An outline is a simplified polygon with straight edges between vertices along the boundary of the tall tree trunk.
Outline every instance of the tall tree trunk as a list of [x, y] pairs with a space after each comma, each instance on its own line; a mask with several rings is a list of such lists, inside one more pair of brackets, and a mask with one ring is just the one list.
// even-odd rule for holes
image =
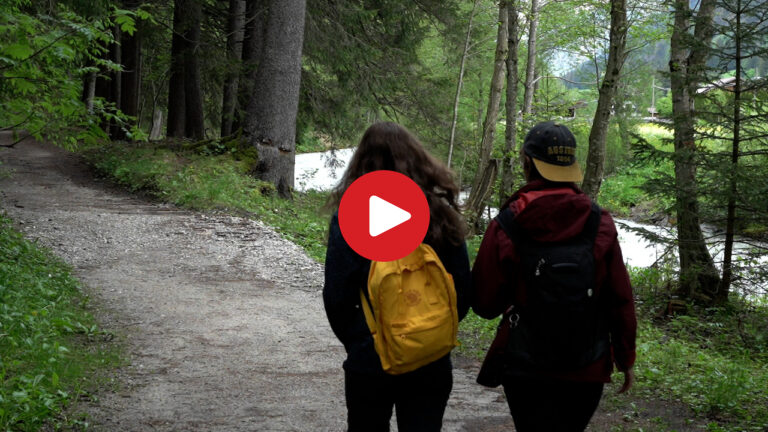
[[180, 138], [185, 136], [186, 122], [186, 107], [184, 77], [184, 54], [187, 48], [187, 44], [184, 39], [184, 28], [185, 24], [184, 15], [185, 0], [174, 0], [173, 31], [171, 53], [171, 72], [169, 80], [168, 110], [167, 123], [167, 136]]
[[[121, 36], [121, 43], [122, 47], [121, 52], [123, 69], [121, 79], [121, 101], [120, 108], [123, 113], [133, 117], [138, 116], [141, 84], [141, 26], [140, 22], [133, 34], [123, 33]], [[124, 7], [130, 10], [136, 9], [140, 4], [140, 0], [127, 0], [123, 2]]]
[[162, 138], [163, 111], [158, 109], [153, 110], [152, 124], [149, 137], [149, 140], [154, 141], [158, 140]]
[[[468, 220], [470, 228], [473, 232], [478, 232], [480, 227], [478, 223], [485, 208], [485, 204], [490, 195], [492, 188], [497, 176], [498, 168], [498, 164], [496, 159], [490, 159], [480, 172], [478, 183], [478, 187], [473, 188], [472, 192], [466, 203]], [[480, 191], [480, 193], [474, 193], [475, 190]]]
[[513, 177], [516, 160], [515, 154], [516, 148], [518, 73], [518, 47], [519, 43], [518, 0], [507, 0], [508, 29], [508, 52], [506, 62], [507, 76], [506, 99], [505, 103], [506, 117], [505, 142], [503, 160], [500, 168], [501, 186], [499, 192], [500, 205], [513, 191]]
[[675, 155], [675, 174], [680, 270], [680, 293], [687, 299], [712, 303], [719, 284], [719, 275], [705, 243], [700, 224], [698, 197], [698, 186], [696, 176], [696, 156], [694, 114], [694, 101], [697, 85], [701, 80], [712, 35], [712, 21], [716, 0], [702, 0], [697, 14], [693, 40], [689, 40], [689, 17], [691, 13], [688, 0], [675, 0], [674, 23], [670, 51], [670, 77], [673, 106], [674, 139]]
[[732, 145], [731, 166], [729, 177], [729, 192], [727, 208], [726, 230], [722, 276], [721, 282], [715, 298], [716, 303], [721, 304], [727, 303], [732, 277], [732, 260], [735, 229], [735, 216], [737, 185], [737, 179], [736, 174], [738, 170], [740, 140], [741, 118], [741, 104], [742, 82], [741, 78], [742, 70], [742, 49], [741, 32], [742, 4], [741, 0], [737, 0], [735, 17], [736, 21], [734, 30], [735, 48], [735, 75], [734, 92], [733, 133]]
[[296, 120], [298, 107], [301, 72], [301, 59], [305, 17], [306, 0], [271, 0], [269, 8], [264, 46], [256, 75], [253, 94], [248, 107], [248, 120], [247, 124], [248, 142], [257, 148], [259, 160], [254, 170], [256, 175], [263, 180], [273, 183], [282, 197], [290, 197], [294, 179]]
[[[116, 127], [113, 131], [113, 139], [125, 139], [129, 128], [138, 124], [139, 106], [139, 98], [141, 86], [141, 24], [139, 23], [136, 30], [131, 34], [127, 32], [120, 32], [120, 62], [123, 66], [123, 70], [120, 73], [119, 83], [114, 83], [120, 86], [118, 108], [125, 114], [135, 118], [130, 125], [129, 123], [122, 128]], [[140, 0], [124, 0], [122, 6], [129, 10], [134, 10], [140, 5]]]
[[483, 209], [485, 201], [479, 198], [488, 196], [488, 189], [483, 188], [491, 187], [493, 183], [486, 183], [482, 182], [483, 177], [490, 160], [494, 142], [500, 103], [505, 74], [505, 61], [507, 56], [508, 20], [506, 1], [502, 0], [499, 6], [499, 21], [493, 74], [490, 87], [489, 98], [483, 129], [483, 134], [480, 146], [480, 160], [468, 202], [467, 209], [467, 215], [471, 224], [476, 224]]
[[522, 112], [524, 116], [531, 114], [535, 89], [535, 74], [537, 31], [539, 16], [539, 0], [531, 0], [531, 5], [529, 21], [528, 43], [528, 47], [523, 105]]
[[[120, 108], [122, 104], [122, 71], [113, 71], [110, 84], [110, 96], [109, 100], [114, 103], [116, 108]], [[111, 50], [112, 56], [112, 61], [116, 64], [122, 64], [122, 48], [119, 42], [121, 38], [122, 33], [119, 26], [115, 24], [113, 31], [115, 42]], [[110, 122], [109, 129], [109, 134], [111, 139], [121, 139], [123, 136], [120, 125], [115, 122]]]
[[227, 41], [226, 46], [228, 65], [227, 72], [223, 89], [221, 132], [222, 137], [229, 136], [232, 132], [232, 128], [235, 111], [237, 103], [237, 94], [239, 81], [240, 65], [242, 53], [243, 28], [244, 24], [245, 4], [243, 0], [229, 0], [229, 6], [227, 28]]
[[123, 68], [121, 82], [122, 91], [121, 98], [121, 111], [126, 114], [132, 116], [136, 116], [138, 112], [141, 84], [141, 38], [138, 31], [131, 36], [124, 33], [122, 42]]
[[451, 168], [452, 157], [454, 148], [456, 125], [457, 127], [459, 104], [462, 87], [466, 61], [468, 54], [471, 38], [471, 34], [474, 16], [479, 0], [475, 0], [469, 18], [464, 45], [460, 62], [460, 66], [456, 91], [454, 101], [452, 123], [451, 122], [449, 145], [449, 151], [447, 161], [448, 168]]
[[187, 45], [184, 55], [184, 80], [186, 120], [185, 125], [185, 136], [198, 140], [205, 139], [205, 131], [201, 83], [198, 59], [200, 52], [201, 19], [202, 19], [201, 0], [186, 0], [187, 26], [184, 35]]
[[266, 21], [268, 13], [268, 4], [266, 0], [246, 0], [245, 21], [242, 49], [242, 61], [238, 86], [237, 105], [235, 109], [232, 130], [237, 130], [245, 125], [245, 117], [247, 108], [253, 94], [254, 84], [258, 67], [259, 59], [261, 58], [266, 35]]
[[590, 198], [596, 200], [603, 179], [606, 147], [606, 139], [614, 98], [625, 56], [627, 28], [626, 0], [611, 0], [611, 15], [609, 53], [602, 84], [599, 90], [599, 95], [597, 107], [589, 137], [589, 147], [584, 178], [581, 187]]

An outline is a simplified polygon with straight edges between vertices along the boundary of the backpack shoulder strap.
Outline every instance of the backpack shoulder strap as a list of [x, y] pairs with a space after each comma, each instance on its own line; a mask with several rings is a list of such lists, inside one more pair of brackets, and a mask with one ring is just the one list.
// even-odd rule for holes
[[601, 220], [601, 213], [602, 209], [594, 202], [591, 202], [591, 211], [583, 230], [583, 234], [594, 244], [599, 228]]
[[369, 286], [371, 274], [374, 270], [376, 265], [376, 261], [371, 261], [369, 271], [369, 275], [367, 279], [367, 283], [360, 290], [361, 307], [363, 310], [366, 323], [371, 331], [372, 334], [376, 333], [376, 322], [372, 304], [370, 298]]
[[515, 245], [520, 244], [526, 241], [528, 236], [523, 231], [517, 222], [514, 214], [510, 208], [508, 206], [499, 212], [495, 219], [498, 224]]
[[368, 288], [364, 288], [360, 290], [361, 306], [363, 310], [366, 322], [372, 334], [376, 333], [376, 328], [377, 328], [374, 314], [372, 306], [366, 292]]

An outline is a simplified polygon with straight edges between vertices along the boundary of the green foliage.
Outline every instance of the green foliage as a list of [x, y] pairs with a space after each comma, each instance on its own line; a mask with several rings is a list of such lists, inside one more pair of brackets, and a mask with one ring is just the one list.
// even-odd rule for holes
[[114, 20], [126, 33], [135, 30], [134, 12], [113, 9], [111, 16], [88, 18], [75, 12], [64, 4], [60, 4], [54, 13], [35, 12], [34, 8], [22, 7], [23, 3], [1, 2], [0, 7], [0, 124], [15, 129], [24, 129], [37, 138], [46, 138], [71, 149], [81, 143], [90, 144], [106, 137], [100, 126], [100, 118], [111, 118], [124, 123], [125, 117], [112, 106], [101, 101], [94, 103], [94, 112], [88, 112], [81, 98], [84, 77], [100, 69], [117, 70], [121, 66], [100, 58], [108, 45], [113, 42], [111, 27]]
[[765, 324], [768, 320], [768, 309], [753, 303], [734, 301], [727, 307], [707, 309], [691, 306], [685, 314], [667, 316], [668, 300], [674, 296], [674, 269], [661, 270], [654, 268], [631, 268], [630, 272], [635, 292], [639, 318], [637, 377], [637, 388], [643, 396], [683, 402], [700, 415], [716, 419], [729, 430], [760, 430], [768, 424], [768, 330]]
[[334, 2], [326, 1], [309, 2], [308, 6], [299, 123], [299, 129], [315, 128], [346, 144], [371, 122], [382, 117], [422, 126], [420, 135], [425, 135], [424, 130], [446, 117], [449, 102], [445, 98], [454, 84], [441, 81], [418, 55], [420, 47], [435, 26], [443, 27], [442, 22], [452, 21], [455, 11], [455, 1], [441, 2], [430, 0], [415, 8], [411, 2], [397, 1], [362, 3], [351, 1]]
[[718, 343], [706, 337], [706, 345], [693, 343], [678, 335], [698, 337], [703, 325], [711, 332], [720, 330], [722, 323], [701, 323], [701, 317], [680, 316], [670, 322], [667, 331], [642, 321], [639, 329], [638, 360], [636, 371], [639, 390], [646, 394], [682, 401], [698, 413], [706, 416], [727, 418], [731, 422], [745, 426], [759, 427], [768, 424], [768, 365], [765, 360], [753, 360], [740, 351], [722, 353], [709, 347]]
[[[645, 187], [647, 182], [668, 177], [673, 174], [673, 164], [668, 160], [661, 160], [650, 162], [644, 159], [636, 159], [622, 166], [604, 180], [599, 193], [598, 202], [616, 215], [624, 217], [630, 216], [633, 206], [641, 210], [641, 217], [661, 212], [667, 213], [673, 204], [671, 197], [652, 193]], [[670, 146], [671, 132], [659, 126], [648, 124], [639, 124], [634, 131], [641, 138], [652, 148], [662, 150], [669, 150]]]
[[671, 97], [671, 93], [668, 93], [667, 95], [656, 100], [656, 107], [658, 114], [661, 118], [665, 118], [670, 119], [673, 117], [673, 109]]
[[86, 311], [87, 298], [81, 293], [79, 283], [71, 276], [69, 267], [13, 230], [9, 219], [0, 214], [0, 430], [35, 431], [45, 424], [61, 426], [67, 422], [57, 417], [65, 406], [83, 396], [93, 384], [93, 376], [98, 369], [116, 362], [115, 348], [105, 344], [105, 335]]
[[296, 153], [298, 154], [302, 153], [321, 152], [327, 150], [329, 146], [325, 143], [329, 143], [329, 139], [323, 136], [319, 133], [313, 130], [310, 126], [306, 126], [302, 131], [301, 129], [296, 145]]
[[642, 185], [645, 180], [646, 176], [653, 176], [655, 171], [653, 167], [645, 166], [635, 168], [631, 167], [624, 167], [620, 169], [613, 175], [604, 180], [599, 192], [598, 203], [610, 211], [615, 216], [620, 216], [625, 217], [630, 215], [631, 208], [637, 205], [642, 205], [651, 200], [639, 187]]
[[459, 340], [460, 344], [458, 352], [469, 357], [480, 359], [484, 358], [486, 351], [495, 337], [500, 318], [489, 320], [483, 319], [470, 310], [466, 317], [460, 322], [459, 331]]

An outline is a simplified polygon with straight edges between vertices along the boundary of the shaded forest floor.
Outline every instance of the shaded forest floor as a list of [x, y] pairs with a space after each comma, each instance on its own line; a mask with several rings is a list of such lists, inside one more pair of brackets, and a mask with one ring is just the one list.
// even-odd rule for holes
[[[75, 274], [84, 282], [102, 326], [116, 333], [126, 346], [127, 365], [115, 371], [119, 384], [113, 388], [105, 388], [72, 409], [87, 412], [96, 430], [343, 430], [345, 422], [342, 371], [343, 349], [329, 330], [321, 303], [322, 266], [267, 226], [253, 220], [216, 213], [196, 213], [127, 193], [97, 179], [80, 158], [54, 147], [30, 141], [0, 153], [1, 168], [11, 174], [0, 181], [3, 207], [26, 235], [53, 249], [75, 268]], [[663, 401], [643, 391], [617, 397], [615, 383], [606, 387], [605, 396], [589, 430], [600, 431], [680, 431], [725, 430], [696, 415], [672, 395]], [[479, 387], [473, 381], [479, 367], [477, 357], [465, 351], [456, 356], [455, 384], [445, 421], [445, 431], [482, 431], [513, 430], [502, 392]], [[255, 213], [268, 221], [283, 209], [268, 205], [276, 213]], [[308, 240], [300, 233], [293, 233], [296, 244]], [[283, 237], [291, 227], [281, 226]], [[320, 224], [314, 218], [305, 223]]]

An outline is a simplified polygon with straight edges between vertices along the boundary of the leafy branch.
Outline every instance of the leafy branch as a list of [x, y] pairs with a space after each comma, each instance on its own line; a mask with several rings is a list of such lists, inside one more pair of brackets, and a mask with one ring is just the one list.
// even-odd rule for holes
[[0, 70], [8, 69], [12, 67], [16, 67], [20, 63], [25, 62], [37, 56], [54, 45], [62, 39], [74, 33], [75, 33], [76, 29], [71, 29], [64, 33], [52, 41], [36, 51], [29, 56], [23, 59], [19, 60], [19, 62], [15, 64], [11, 64], [1, 67], [0, 66]]

